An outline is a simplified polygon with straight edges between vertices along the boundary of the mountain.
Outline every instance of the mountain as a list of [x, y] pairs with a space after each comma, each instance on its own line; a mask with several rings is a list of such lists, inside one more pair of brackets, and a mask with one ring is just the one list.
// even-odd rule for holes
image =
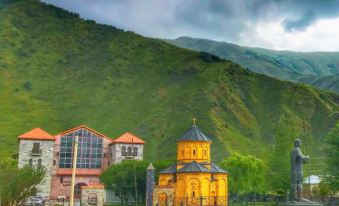
[[[167, 39], [166, 42], [173, 44], [177, 46], [197, 51], [202, 51], [211, 53], [227, 60], [233, 61], [254, 72], [263, 74], [285, 80], [288, 80], [301, 83], [307, 83], [319, 88], [325, 89], [339, 93], [338, 87], [339, 86], [335, 76], [339, 75], [339, 52], [301, 52], [281, 51], [277, 51], [259, 48], [243, 47], [233, 44], [203, 39], [185, 37], [181, 37], [173, 40]], [[331, 78], [326, 78], [328, 83], [319, 85], [318, 81], [321, 81], [322, 78], [333, 75], [335, 75]]]
[[149, 160], [175, 158], [176, 140], [191, 126], [193, 116], [198, 119], [197, 124], [214, 142], [212, 146], [213, 158], [217, 160], [224, 158], [231, 152], [238, 151], [244, 154], [252, 154], [263, 158], [267, 157], [274, 141], [274, 132], [279, 118], [283, 114], [300, 119], [304, 117], [310, 123], [311, 153], [318, 153], [324, 136], [334, 125], [338, 118], [339, 98], [337, 94], [321, 91], [309, 86], [296, 84], [248, 71], [237, 64], [206, 53], [196, 52], [174, 46], [157, 39], [148, 38], [110, 26], [97, 24], [93, 21], [80, 19], [78, 15], [35, 0], [1, 0], [0, 16], [0, 156], [16, 154], [18, 147], [17, 136], [35, 127], [40, 127], [53, 135], [78, 125], [85, 124], [110, 137], [115, 138], [126, 131], [131, 131], [145, 140], [145, 158]]

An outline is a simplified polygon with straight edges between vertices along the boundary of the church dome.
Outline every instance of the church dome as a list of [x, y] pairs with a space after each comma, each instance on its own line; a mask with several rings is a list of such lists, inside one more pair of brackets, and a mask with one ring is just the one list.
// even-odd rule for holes
[[201, 131], [198, 126], [194, 124], [190, 129], [185, 132], [183, 136], [182, 136], [176, 141], [210, 141], [211, 143], [211, 139], [208, 136], [201, 132]]

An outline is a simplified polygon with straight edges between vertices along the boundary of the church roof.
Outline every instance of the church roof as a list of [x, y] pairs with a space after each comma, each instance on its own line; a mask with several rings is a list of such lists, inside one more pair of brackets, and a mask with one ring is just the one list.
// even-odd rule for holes
[[171, 174], [176, 173], [177, 169], [176, 170], [177, 166], [178, 165], [174, 164], [169, 167], [159, 172], [161, 174]]
[[202, 165], [196, 162], [197, 161], [192, 161], [192, 162], [186, 165], [178, 170], [178, 173], [189, 172], [210, 172], [210, 170]]
[[184, 135], [177, 140], [178, 141], [211, 141], [211, 139], [209, 137], [202, 133], [198, 126], [194, 124], [190, 129], [186, 131]]
[[22, 134], [18, 137], [19, 139], [36, 140], [45, 140], [49, 141], [53, 140], [54, 142], [55, 138], [55, 137], [47, 132], [40, 128], [35, 128], [31, 130], [23, 134]]
[[228, 172], [222, 169], [215, 164], [211, 162], [211, 172], [214, 173], [228, 173]]
[[138, 137], [133, 134], [132, 134], [128, 132], [127, 132], [125, 133], [116, 139], [115, 138], [114, 143], [120, 143], [137, 144], [143, 144], [146, 142], [144, 141]]

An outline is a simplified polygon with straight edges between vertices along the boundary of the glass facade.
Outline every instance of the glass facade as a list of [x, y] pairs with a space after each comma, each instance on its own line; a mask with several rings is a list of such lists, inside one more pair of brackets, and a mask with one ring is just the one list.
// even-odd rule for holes
[[74, 132], [73, 132], [61, 137], [60, 153], [59, 162], [59, 168], [72, 168], [72, 158], [73, 160], [72, 154], [73, 146], [76, 135], [79, 137], [78, 151], [77, 156], [77, 168], [101, 168], [102, 160], [103, 156], [102, 152], [103, 148], [103, 139], [97, 135], [85, 129], [80, 129]]

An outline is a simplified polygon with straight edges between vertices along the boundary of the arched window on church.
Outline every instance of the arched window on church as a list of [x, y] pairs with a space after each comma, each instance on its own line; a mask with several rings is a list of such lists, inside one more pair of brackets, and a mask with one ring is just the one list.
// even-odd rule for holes
[[129, 147], [127, 149], [127, 156], [132, 156], [132, 149], [133, 148]]
[[207, 156], [207, 150], [205, 150], [205, 156]]
[[126, 156], [127, 155], [126, 148], [127, 147], [123, 146], [121, 151], [121, 155], [124, 156]]
[[182, 149], [182, 155], [184, 158], [184, 149]]
[[133, 147], [133, 156], [137, 156], [138, 154], [138, 148], [137, 147]]
[[196, 150], [194, 148], [193, 152], [193, 156], [197, 155], [196, 154]]

